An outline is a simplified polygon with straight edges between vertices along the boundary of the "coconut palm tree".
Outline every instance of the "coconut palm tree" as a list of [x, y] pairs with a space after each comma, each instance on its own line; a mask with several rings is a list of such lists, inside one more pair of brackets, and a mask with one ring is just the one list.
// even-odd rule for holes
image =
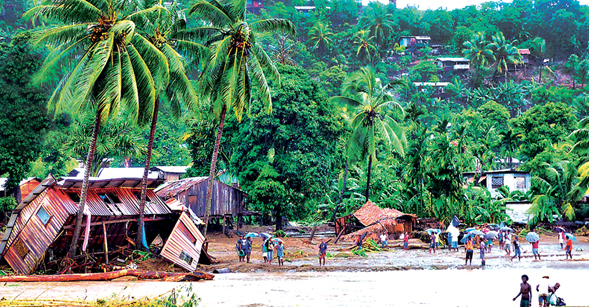
[[530, 220], [530, 224], [535, 224], [540, 221], [548, 220], [549, 222], [553, 222], [553, 215], [561, 216], [560, 210], [570, 220], [574, 219], [575, 214], [573, 204], [576, 200], [577, 193], [576, 192], [577, 171], [572, 162], [565, 160], [554, 162], [541, 164], [542, 168], [539, 175], [534, 176], [535, 186], [533, 186], [533, 192], [532, 205], [528, 211], [535, 216]]
[[492, 44], [486, 41], [484, 33], [479, 32], [479, 33], [473, 35], [470, 41], [464, 42], [463, 55], [470, 60], [473, 66], [480, 68], [488, 65], [496, 59], [493, 53]]
[[383, 139], [389, 150], [395, 149], [400, 155], [404, 156], [404, 147], [407, 143], [404, 130], [389, 113], [393, 112], [400, 116], [404, 116], [404, 112], [401, 106], [393, 100], [388, 91], [388, 86], [383, 86], [379, 78], [377, 78], [375, 69], [371, 67], [364, 67], [350, 76], [344, 83], [343, 88], [344, 96], [337, 96], [330, 99], [334, 101], [347, 104], [355, 108], [355, 113], [350, 123], [352, 131], [347, 151], [352, 162], [363, 160], [368, 156], [366, 202], [369, 198], [371, 169], [373, 159], [376, 159], [376, 146], [379, 138]]
[[249, 110], [252, 87], [252, 83], [257, 86], [261, 102], [265, 105], [269, 113], [272, 109], [271, 95], [266, 75], [279, 83], [280, 77], [279, 73], [271, 60], [261, 46], [256, 41], [258, 34], [265, 32], [280, 32], [296, 36], [294, 25], [290, 21], [283, 19], [262, 19], [249, 24], [246, 18], [246, 0], [197, 0], [190, 10], [190, 14], [194, 14], [210, 24], [205, 27], [184, 30], [184, 34], [204, 38], [210, 51], [210, 56], [204, 67], [199, 85], [201, 94], [201, 101], [211, 105], [212, 112], [220, 119], [211, 164], [208, 183], [204, 222], [206, 226], [204, 232], [205, 237], [211, 208], [212, 196], [216, 165], [226, 112], [233, 108], [237, 120], [241, 121], [245, 109]]
[[334, 35], [328, 24], [318, 21], [314, 25], [309, 32], [309, 40], [320, 54], [323, 55], [333, 42], [333, 37]]
[[190, 60], [200, 58], [208, 53], [208, 49], [201, 44], [191, 41], [189, 35], [187, 39], [183, 34], [186, 29], [186, 20], [184, 14], [179, 11], [175, 3], [167, 7], [163, 5], [162, 0], [146, 0], [140, 3], [140, 9], [147, 10], [151, 9], [151, 13], [132, 17], [133, 21], [140, 26], [139, 32], [145, 36], [165, 57], [169, 67], [169, 78], [167, 83], [162, 83], [157, 90], [151, 123], [141, 188], [138, 225], [137, 242], [144, 242], [144, 216], [148, 178], [159, 107], [161, 97], [165, 97], [171, 105], [172, 114], [175, 118], [179, 118], [182, 110], [181, 106], [184, 105], [186, 109], [193, 110], [197, 102], [197, 95], [186, 73], [186, 60], [178, 51], [186, 55]]
[[70, 249], [70, 254], [75, 255], [80, 234], [88, 187], [90, 168], [93, 163], [96, 141], [101, 123], [118, 113], [121, 105], [126, 106], [132, 119], [139, 124], [145, 124], [152, 116], [158, 84], [166, 83], [169, 77], [168, 64], [164, 55], [144, 37], [135, 31], [137, 25], [131, 20], [151, 13], [153, 8], [129, 13], [126, 0], [56, 0], [35, 7], [26, 13], [25, 17], [42, 17], [56, 22], [50, 26], [34, 32], [36, 44], [49, 45], [53, 49], [34, 78], [35, 82], [42, 82], [50, 79], [55, 70], [65, 72], [48, 103], [49, 112], [58, 113], [66, 109], [95, 113], [95, 122], [86, 162], [83, 182], [73, 239]]
[[371, 36], [367, 30], [361, 30], [356, 33], [354, 40], [354, 44], [358, 46], [356, 55], [360, 58], [364, 64], [365, 60], [371, 61], [371, 52], [376, 52], [376, 46], [372, 42], [375, 36]]
[[523, 63], [522, 57], [518, 49], [515, 45], [517, 41], [508, 42], [505, 38], [502, 32], [497, 32], [492, 38], [492, 42], [490, 45], [492, 51], [495, 57], [496, 71], [501, 74], [502, 72], [505, 76], [507, 81], [508, 65], [511, 64], [519, 65]]
[[388, 13], [387, 8], [384, 4], [375, 1], [368, 4], [359, 22], [360, 27], [364, 29], [368, 29], [370, 35], [375, 37], [375, 41], [380, 47], [384, 47], [387, 36], [392, 33], [395, 26], [392, 15]]
[[513, 166], [513, 156], [517, 151], [520, 142], [523, 134], [516, 132], [510, 125], [506, 129], [499, 131], [499, 135], [501, 139], [500, 145], [502, 150], [505, 155], [508, 164], [510, 169], [514, 169]]

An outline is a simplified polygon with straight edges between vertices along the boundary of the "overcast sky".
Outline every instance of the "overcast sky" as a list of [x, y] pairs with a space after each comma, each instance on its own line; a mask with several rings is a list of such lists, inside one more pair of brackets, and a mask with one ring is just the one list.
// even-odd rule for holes
[[[442, 7], [446, 9], [451, 10], [464, 7], [470, 5], [477, 5], [484, 2], [486, 2], [489, 0], [447, 0], [443, 1], [437, 0], [397, 0], [397, 8], [403, 8], [409, 5], [414, 6], [418, 6], [420, 10], [432, 9], [436, 9]], [[580, 0], [579, 2], [584, 5], [589, 5], [589, 0]], [[379, 1], [383, 3], [388, 4], [389, 0], [372, 0], [375, 1]], [[368, 2], [371, 0], [363, 0], [363, 4]], [[510, 0], [503, 2], [511, 2]]]

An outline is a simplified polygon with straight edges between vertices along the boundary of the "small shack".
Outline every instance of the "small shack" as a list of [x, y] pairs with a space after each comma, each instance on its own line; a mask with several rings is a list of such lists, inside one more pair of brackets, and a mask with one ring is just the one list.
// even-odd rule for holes
[[[26, 197], [41, 181], [41, 179], [35, 177], [31, 177], [26, 179], [25, 179], [20, 182], [21, 198], [26, 198]], [[8, 192], [6, 190], [5, 185], [8, 180], [8, 178], [0, 178], [0, 197], [4, 197], [8, 196]]]
[[[192, 177], [166, 183], [156, 190], [157, 195], [166, 201], [172, 198], [176, 199], [184, 206], [191, 209], [198, 217], [204, 217], [205, 213], [206, 199], [208, 184], [208, 177]], [[213, 186], [213, 191], [210, 218], [217, 219], [226, 219], [230, 217], [237, 217], [239, 221], [244, 216], [255, 215], [257, 213], [246, 210], [245, 205], [245, 193], [238, 188], [237, 184], [231, 186], [217, 180], [215, 180]]]
[[160, 172], [166, 182], [179, 180], [186, 172], [189, 167], [187, 166], [156, 166], [150, 168], [150, 171], [156, 172]]
[[[391, 235], [398, 237], [402, 232], [411, 232], [417, 220], [416, 216], [412, 214], [406, 214], [395, 209], [386, 208], [384, 209], [377, 206], [370, 201], [368, 202], [352, 214], [338, 218], [335, 224], [338, 236], [354, 234], [359, 231], [363, 231], [369, 234], [375, 234], [386, 231]], [[345, 238], [350, 236], [343, 236]]]
[[[3, 238], [0, 242], [0, 255], [19, 274], [29, 274], [42, 262], [57, 258], [67, 257], [67, 252], [72, 239], [79, 205], [82, 178], [67, 177], [57, 180], [50, 175], [34, 189], [12, 213]], [[87, 234], [80, 237], [79, 246], [86, 245], [85, 253], [101, 257], [103, 262], [109, 264], [109, 253], [118, 248], [126, 246], [136, 238], [139, 212], [139, 198], [141, 190], [141, 178], [121, 178], [103, 179], [90, 177], [85, 213], [86, 217], [82, 224], [83, 229], [89, 227]], [[163, 180], [158, 178], [148, 180], [147, 200], [145, 208], [145, 236], [149, 244], [159, 235], [165, 243], [162, 255], [168, 260], [188, 270], [194, 270], [199, 259], [204, 239], [193, 224], [195, 223], [186, 211], [174, 211], [154, 193], [153, 189], [161, 184]], [[168, 238], [174, 238], [175, 242], [169, 242]]]

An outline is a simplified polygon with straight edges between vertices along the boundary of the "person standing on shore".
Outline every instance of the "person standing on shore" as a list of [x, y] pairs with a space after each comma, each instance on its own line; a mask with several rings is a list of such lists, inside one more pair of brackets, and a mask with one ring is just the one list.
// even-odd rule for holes
[[277, 246], [276, 247], [276, 255], [278, 262], [278, 266], [283, 266], [284, 258], [284, 246], [282, 241], [279, 241]]
[[269, 238], [267, 241], [267, 247], [266, 245], [267, 253], [268, 263], [271, 265], [273, 257], [273, 254], [275, 246], [273, 241], [272, 238]]
[[572, 261], [572, 255], [573, 243], [571, 237], [567, 236], [565, 258], [566, 256], [565, 260], [570, 258]]
[[506, 233], [504, 239], [505, 237], [504, 249], [506, 252], [507, 257], [510, 257], [511, 255], [511, 246], [512, 236], [510, 232]]
[[252, 250], [252, 244], [251, 237], [247, 237], [246, 240], [246, 249], [245, 251], [246, 255], [247, 263], [250, 263], [250, 259]]
[[530, 307], [531, 305], [532, 291], [530, 284], [528, 283], [529, 277], [525, 274], [521, 276], [522, 282], [520, 285], [520, 291], [516, 297], [512, 299], [515, 301], [521, 295], [520, 307]]
[[325, 266], [325, 261], [327, 248], [327, 244], [323, 238], [321, 241], [321, 243], [319, 246], [319, 265], [321, 266]]
[[433, 232], [430, 236], [430, 254], [435, 253], [436, 243], [436, 238]]
[[404, 250], [408, 250], [408, 246], [409, 236], [408, 232], [405, 232], [404, 235], [403, 241], [404, 240], [403, 246]]
[[536, 241], [531, 243], [532, 247], [532, 250], [535, 260], [541, 260], [539, 252], [539, 241]]
[[465, 265], [467, 265], [469, 260], [470, 260], [470, 265], [472, 265], [473, 251], [473, 242], [471, 238], [468, 238], [468, 239], [465, 246], [466, 254], [466, 258]]
[[238, 253], [239, 262], [243, 262], [245, 257], [245, 252], [243, 249], [243, 247], [245, 240], [244, 236], [242, 236], [237, 240], [236, 244], [236, 248]]
[[512, 262], [515, 257], [518, 257], [518, 260], [521, 261], [521, 252], [519, 242], [517, 241], [517, 237], [513, 239], [514, 252], [514, 256], [510, 258]]
[[558, 234], [558, 238], [561, 250], [564, 249], [564, 232], [562, 231], [561, 230]]
[[485, 245], [484, 241], [481, 241], [480, 244], [479, 249], [480, 247], [480, 252], [481, 266], [485, 266]]
[[380, 235], [381, 246], [384, 250], [385, 247], [388, 247], [387, 238], [387, 234], [388, 233], [384, 232]]

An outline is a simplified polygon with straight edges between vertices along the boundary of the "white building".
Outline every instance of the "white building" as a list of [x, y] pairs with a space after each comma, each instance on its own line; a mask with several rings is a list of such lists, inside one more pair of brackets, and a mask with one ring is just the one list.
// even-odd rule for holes
[[434, 61], [438, 66], [439, 67], [445, 71], [452, 70], [457, 71], [462, 70], [466, 70], [470, 69], [470, 60], [465, 58], [461, 58], [460, 57], [456, 58], [438, 58]]
[[[531, 176], [529, 172], [525, 172], [508, 169], [501, 170], [496, 170], [483, 172], [482, 176], [478, 180], [479, 185], [487, 188], [490, 192], [492, 197], [495, 198], [501, 194], [496, 190], [502, 186], [508, 187], [510, 192], [518, 190], [526, 193], [531, 187]], [[462, 175], [469, 183], [474, 182], [474, 172], [466, 172]]]

